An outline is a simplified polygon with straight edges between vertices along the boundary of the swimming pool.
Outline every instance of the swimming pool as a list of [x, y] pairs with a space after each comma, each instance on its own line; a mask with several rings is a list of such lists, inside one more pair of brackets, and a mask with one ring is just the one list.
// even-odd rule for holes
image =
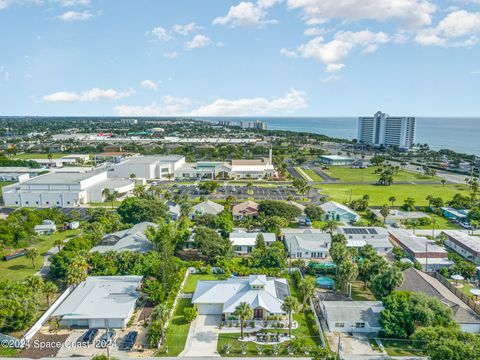
[[335, 281], [329, 277], [324, 276], [320, 276], [316, 278], [316, 283], [319, 287], [326, 288], [333, 288], [335, 284]]

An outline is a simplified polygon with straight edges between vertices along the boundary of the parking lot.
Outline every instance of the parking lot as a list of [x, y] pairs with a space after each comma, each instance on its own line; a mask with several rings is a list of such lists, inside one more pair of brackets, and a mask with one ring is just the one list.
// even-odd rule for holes
[[274, 187], [270, 188], [264, 187], [258, 187], [254, 186], [249, 188], [246, 186], [239, 186], [229, 185], [220, 187], [215, 194], [206, 194], [201, 192], [196, 186], [178, 185], [173, 187], [173, 192], [182, 195], [186, 194], [191, 197], [206, 196], [211, 199], [224, 199], [230, 196], [234, 196], [238, 199], [254, 198], [256, 200], [286, 200], [290, 197], [297, 199], [301, 198], [292, 187]]

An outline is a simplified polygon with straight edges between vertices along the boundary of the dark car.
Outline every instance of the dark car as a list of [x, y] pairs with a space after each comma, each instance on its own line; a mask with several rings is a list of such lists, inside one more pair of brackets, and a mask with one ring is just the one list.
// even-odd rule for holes
[[125, 350], [129, 351], [130, 350], [134, 347], [138, 334], [138, 332], [136, 331], [131, 331], [125, 336], [122, 343], [120, 347], [120, 350]]
[[82, 343], [88, 344], [92, 344], [94, 340], [98, 333], [98, 329], [90, 329], [87, 331], [80, 337], [79, 342]]
[[101, 348], [105, 348], [112, 345], [115, 338], [116, 334], [115, 330], [108, 330], [103, 334], [97, 342], [96, 345], [96, 347]]

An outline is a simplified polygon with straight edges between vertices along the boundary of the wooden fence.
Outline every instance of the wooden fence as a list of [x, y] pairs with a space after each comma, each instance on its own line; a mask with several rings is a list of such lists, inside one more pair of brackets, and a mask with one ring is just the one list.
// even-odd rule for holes
[[476, 303], [475, 302], [475, 301], [466, 294], [457, 288], [449, 281], [443, 277], [443, 276], [436, 272], [432, 273], [431, 274], [431, 275], [443, 284], [450, 291], [467, 305], [478, 314], [480, 315], [480, 305]]

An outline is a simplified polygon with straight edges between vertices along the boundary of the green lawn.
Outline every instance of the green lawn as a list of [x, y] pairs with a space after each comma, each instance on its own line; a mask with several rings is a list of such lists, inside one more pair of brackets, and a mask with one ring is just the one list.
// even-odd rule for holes
[[361, 281], [355, 281], [353, 282], [352, 283], [352, 300], [357, 301], [375, 301], [376, 299], [372, 292], [367, 288], [365, 288], [364, 283]]
[[[363, 169], [357, 169], [344, 166], [331, 166], [328, 170], [324, 170], [324, 172], [332, 177], [344, 182], [375, 182], [379, 180], [379, 175], [375, 173], [376, 167], [371, 167]], [[440, 181], [441, 179], [437, 177], [428, 177], [419, 173], [400, 170], [394, 177], [394, 181], [401, 182], [423, 182]]]
[[[183, 314], [184, 308], [191, 306], [191, 299], [180, 298], [175, 311], [167, 330], [166, 335], [166, 342], [165, 346], [161, 351], [159, 355], [166, 356], [178, 356], [184, 349], [190, 326], [190, 324], [185, 319]], [[168, 354], [164, 352], [167, 346], [168, 348]]]
[[32, 267], [32, 262], [25, 257], [25, 256], [7, 261], [0, 261], [0, 280], [6, 280], [21, 281], [26, 277], [34, 274], [40, 269], [43, 264], [43, 258], [47, 251], [54, 247], [55, 240], [59, 238], [65, 239], [76, 235], [80, 233], [81, 229], [71, 230], [63, 232], [59, 232], [55, 234], [47, 236], [40, 236], [41, 241], [34, 245], [39, 251], [39, 255], [35, 262], [35, 267]]
[[19, 350], [12, 348], [10, 348], [0, 347], [0, 357], [4, 358], [5, 357], [17, 357]]
[[300, 167], [295, 167], [294, 169], [301, 175], [304, 180], [310, 181], [310, 179], [309, 179], [305, 176], [304, 169]]
[[414, 342], [406, 340], [396, 340], [382, 339], [382, 343], [386, 352], [390, 356], [423, 356], [425, 355], [423, 351], [420, 347], [421, 347], [420, 342]]
[[[435, 229], [450, 229], [455, 230], [460, 228], [459, 226], [447, 220], [445, 217], [441, 216], [431, 213], [427, 213], [427, 215], [431, 218], [435, 220]], [[431, 225], [419, 226], [418, 225], [417, 229], [432, 229], [432, 223]]]
[[[26, 153], [22, 154], [12, 155], [12, 158], [17, 159], [25, 160], [28, 159], [48, 159], [48, 153]], [[52, 159], [58, 159], [64, 156], [68, 155], [69, 154], [61, 153], [52, 153]]]
[[187, 279], [187, 280], [183, 289], [183, 293], [193, 293], [195, 290], [196, 285], [199, 280], [222, 280], [226, 279], [225, 275], [223, 274], [190, 274]]
[[311, 169], [307, 169], [303, 168], [303, 170], [313, 181], [318, 182], [322, 182], [324, 181], [322, 177], [321, 177]]
[[451, 200], [456, 193], [460, 193], [464, 195], [469, 195], [466, 185], [458, 184], [444, 185], [423, 185], [419, 184], [411, 185], [396, 185], [386, 186], [363, 184], [365, 185], [320, 184], [313, 186], [320, 189], [320, 193], [328, 196], [333, 200], [342, 203], [350, 200], [350, 193], [352, 200], [360, 198], [367, 193], [370, 196], [369, 205], [374, 206], [380, 206], [384, 204], [389, 204], [389, 198], [395, 195], [396, 201], [393, 206], [399, 206], [403, 204], [404, 199], [410, 197], [416, 200], [415, 206], [427, 206], [429, 202], [425, 199], [429, 195], [442, 198], [445, 200]]

